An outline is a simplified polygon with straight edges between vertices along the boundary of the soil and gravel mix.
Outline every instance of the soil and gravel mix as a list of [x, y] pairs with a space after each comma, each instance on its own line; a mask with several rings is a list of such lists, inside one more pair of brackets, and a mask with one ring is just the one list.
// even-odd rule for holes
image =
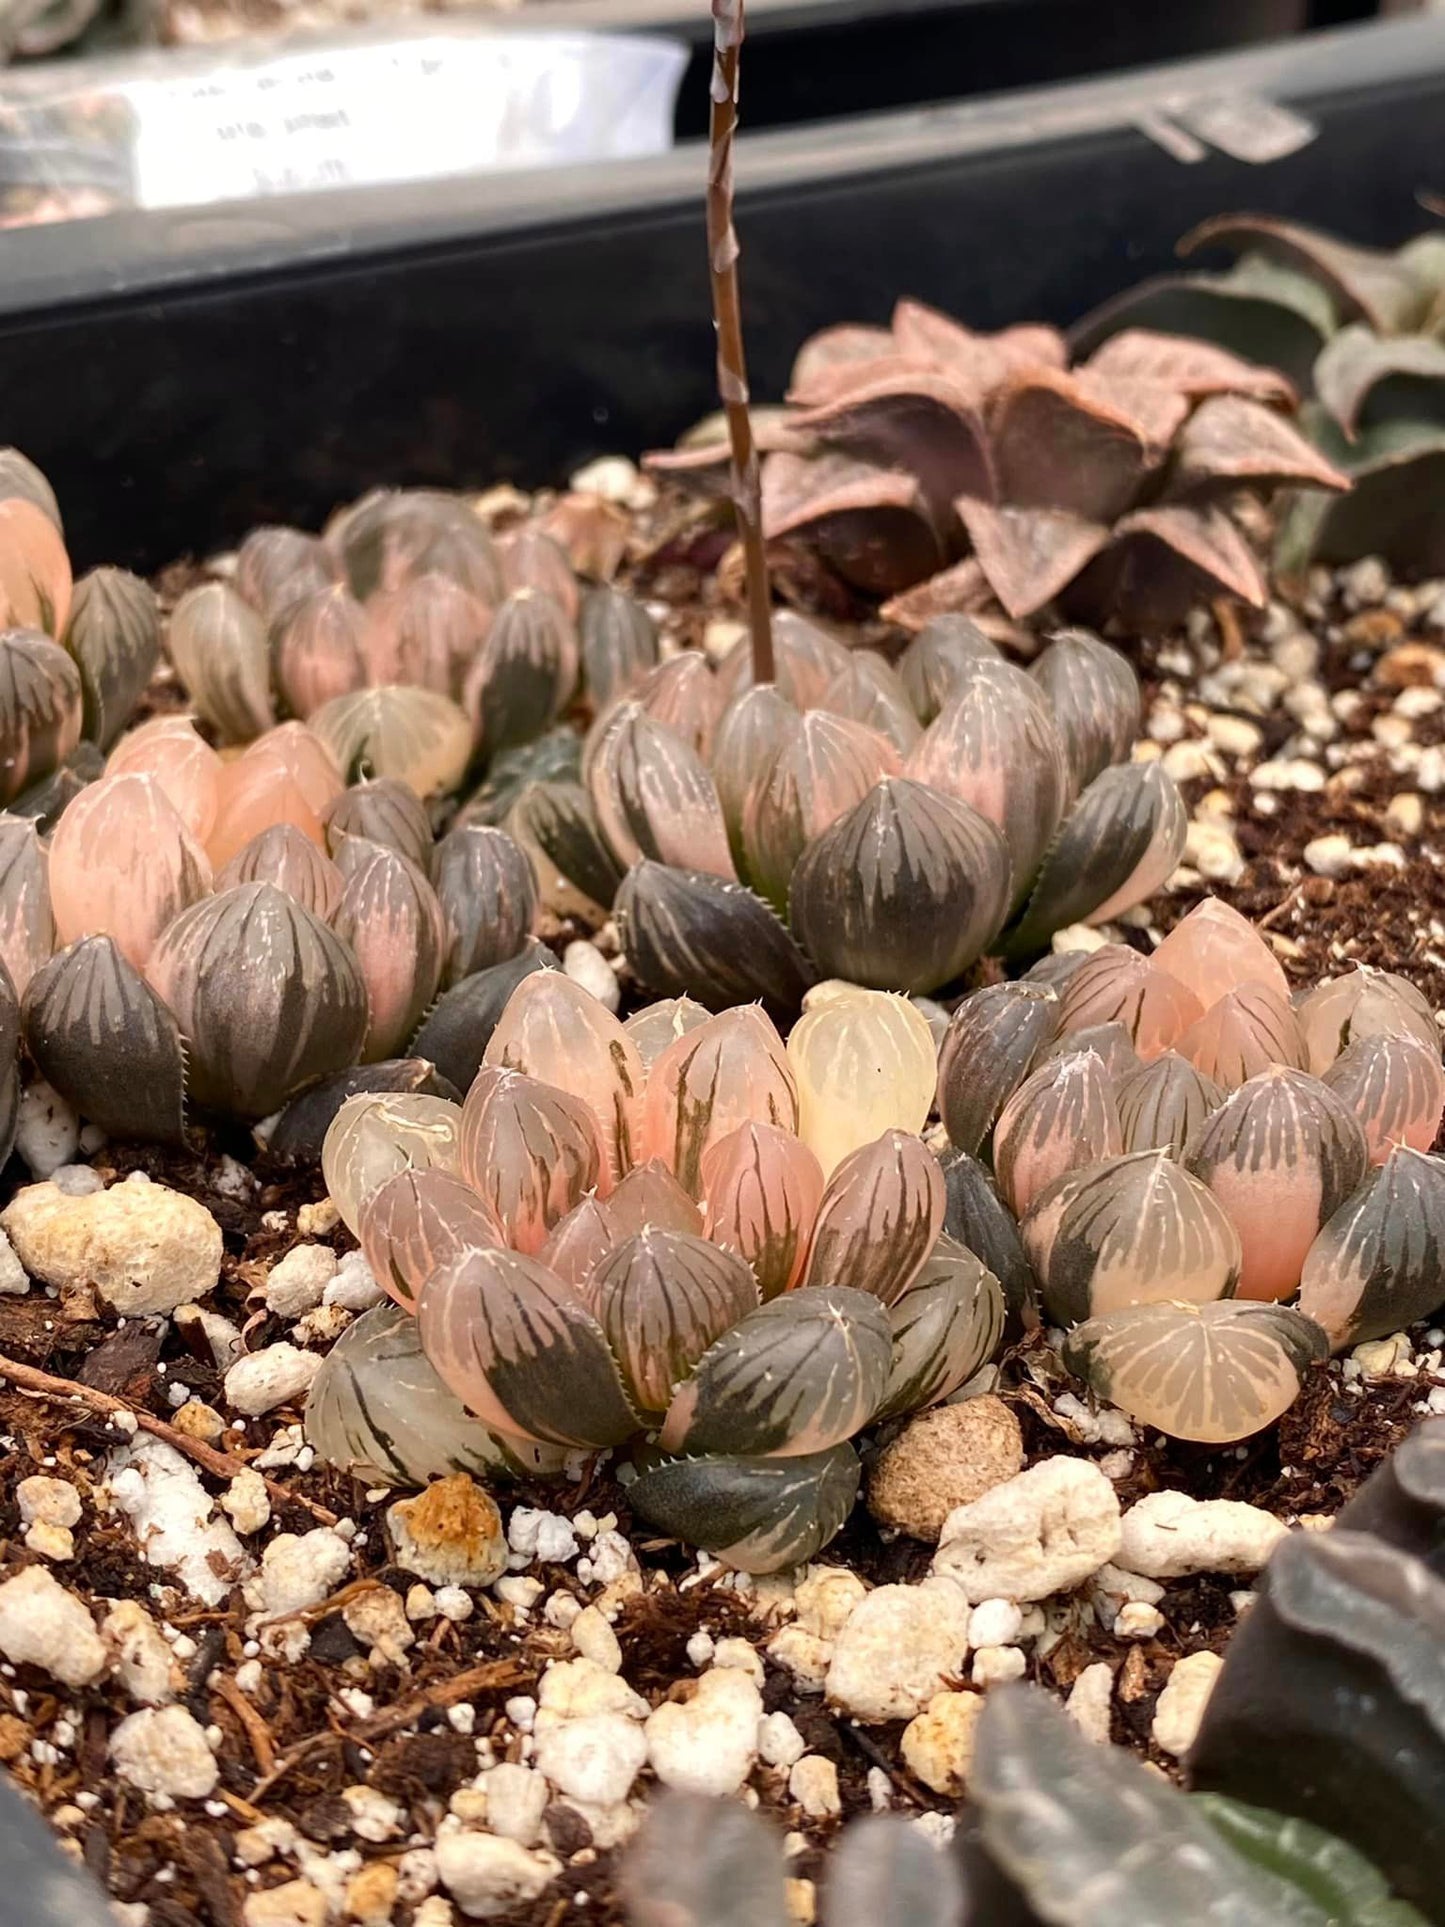
[[[985, 1484], [1060, 1457], [1095, 1467], [1125, 1515], [1160, 1492], [1247, 1507], [1224, 1518], [1190, 1514], [1200, 1550], [1155, 1581], [1114, 1558], [1083, 1582], [1025, 1603], [975, 1602], [959, 1672], [898, 1688], [897, 1718], [868, 1703], [849, 1625], [866, 1589], [924, 1587], [935, 1547], [877, 1523], [862, 1504], [804, 1582], [740, 1579], [633, 1524], [625, 1490], [601, 1461], [574, 1482], [493, 1487], [501, 1518], [472, 1498], [441, 1567], [398, 1565], [385, 1516], [394, 1498], [315, 1465], [299, 1425], [312, 1362], [377, 1292], [315, 1175], [274, 1171], [239, 1128], [184, 1156], [113, 1144], [64, 1149], [63, 1183], [146, 1178], [200, 1204], [220, 1230], [219, 1278], [196, 1311], [119, 1319], [93, 1292], [54, 1292], [0, 1265], [0, 1582], [47, 1573], [103, 1634], [91, 1664], [83, 1636], [62, 1653], [39, 1625], [55, 1596], [1, 1599], [0, 1758], [137, 1927], [307, 1927], [331, 1919], [435, 1927], [472, 1915], [543, 1927], [620, 1921], [614, 1859], [657, 1780], [745, 1795], [789, 1834], [794, 1918], [807, 1922], [840, 1819], [887, 1805], [946, 1837], [967, 1771], [967, 1703], [996, 1680], [1025, 1676], [1067, 1698], [1080, 1723], [1176, 1773], [1213, 1663], [1179, 1661], [1222, 1652], [1280, 1529], [1320, 1530], [1425, 1411], [1445, 1411], [1445, 1331], [1421, 1328], [1322, 1365], [1278, 1428], [1225, 1451], [1162, 1440], [1079, 1395], [1041, 1334], [1006, 1354], [983, 1387], [999, 1457]], [[1106, 934], [1146, 947], [1210, 891], [1256, 920], [1297, 985], [1360, 961], [1407, 974], [1438, 1010], [1445, 1001], [1445, 583], [1397, 586], [1374, 560], [1329, 573], [1255, 617], [1221, 609], [1134, 652], [1146, 690], [1146, 745], [1180, 781], [1192, 818], [1186, 861], [1168, 890]], [[605, 477], [632, 520], [624, 578], [655, 605], [670, 643], [720, 651], [742, 628], [713, 571], [720, 544], [693, 514], [614, 462]], [[557, 1734], [591, 1718], [602, 1760], [537, 1770], [563, 1754]], [[942, 1445], [919, 1454], [910, 1504], [955, 1472]], [[21, 1148], [44, 1165], [66, 1122], [30, 1115]], [[182, 700], [164, 672], [147, 698], [152, 713]], [[482, 506], [503, 521], [528, 505], [495, 490]], [[198, 573], [181, 564], [160, 585], [172, 597]], [[31, 1178], [17, 1153], [0, 1202]], [[242, 1352], [269, 1364], [234, 1377]]]

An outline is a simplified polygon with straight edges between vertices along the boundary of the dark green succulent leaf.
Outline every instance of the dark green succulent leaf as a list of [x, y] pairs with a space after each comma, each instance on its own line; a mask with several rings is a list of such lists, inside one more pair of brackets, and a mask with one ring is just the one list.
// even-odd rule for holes
[[13, 1063], [18, 1052], [22, 1032], [21, 1003], [7, 967], [0, 958], [0, 1066]]
[[789, 920], [801, 943], [827, 974], [867, 986], [925, 994], [960, 975], [989, 945], [1007, 913], [1013, 879], [1008, 850], [999, 828], [968, 803], [926, 783], [885, 777], [859, 802], [808, 844], [793, 871], [789, 893]]
[[1308, 275], [1278, 265], [1259, 256], [1247, 256], [1234, 269], [1222, 274], [1169, 274], [1147, 280], [1091, 312], [1071, 332], [1070, 343], [1075, 355], [1087, 354], [1111, 336], [1129, 327], [1206, 340], [1250, 361], [1281, 370], [1301, 392], [1308, 389], [1314, 360], [1339, 323], [1335, 305], [1329, 294]]
[[[1427, 576], [1445, 573], [1445, 426], [1415, 422], [1383, 424], [1361, 436], [1352, 466], [1353, 486], [1345, 497], [1329, 498], [1315, 533], [1310, 558], [1325, 563], [1343, 563], [1376, 553], [1402, 573]], [[1297, 536], [1287, 553], [1292, 559], [1298, 548]]]
[[123, 729], [146, 686], [160, 654], [160, 614], [155, 595], [147, 583], [123, 569], [104, 567], [93, 570], [76, 584], [63, 644], [79, 666], [83, 695], [83, 729], [85, 737], [104, 751], [109, 748]]
[[21, 1087], [20, 1073], [17, 1065], [12, 1063], [0, 1073], [0, 1163], [8, 1159], [13, 1149], [18, 1128]]
[[68, 805], [84, 789], [104, 773], [104, 757], [92, 742], [81, 741], [49, 775], [29, 787], [7, 805], [8, 814], [31, 821], [40, 835], [48, 837], [54, 830]]
[[942, 1161], [946, 1190], [945, 1230], [948, 1237], [974, 1254], [1000, 1282], [1012, 1330], [1036, 1328], [1039, 1323], [1038, 1284], [1026, 1256], [1016, 1220], [999, 1198], [987, 1169], [975, 1158], [963, 1152], [949, 1152]]
[[288, 1164], [319, 1164], [325, 1136], [338, 1111], [348, 1098], [363, 1093], [387, 1093], [428, 1096], [461, 1103], [461, 1090], [424, 1057], [412, 1056], [357, 1066], [318, 1080], [286, 1105], [265, 1138], [265, 1148], [273, 1161]]
[[447, 944], [441, 982], [448, 987], [465, 977], [516, 957], [530, 934], [537, 906], [537, 883], [530, 861], [510, 835], [499, 829], [477, 825], [454, 829], [437, 844], [434, 863], [434, 883], [445, 921]]
[[558, 968], [556, 956], [537, 940], [529, 938], [516, 956], [463, 979], [439, 997], [410, 1041], [411, 1054], [430, 1061], [445, 1080], [462, 1092], [469, 1090], [500, 1017], [517, 985], [533, 971]]
[[862, 1469], [851, 1445], [845, 1443], [812, 1455], [761, 1459], [730, 1456], [679, 1459], [652, 1465], [628, 1488], [628, 1501], [637, 1515], [661, 1532], [708, 1551], [740, 1570], [762, 1574], [806, 1563], [835, 1536], [855, 1504]]
[[1050, 1927], [1097, 1927], [1127, 1919], [1131, 1927], [1179, 1927], [1179, 1923], [1228, 1923], [1228, 1927], [1343, 1927], [1343, 1919], [1276, 1872], [1236, 1851], [1195, 1803], [1121, 1749], [1092, 1744], [1046, 1694], [1031, 1686], [1013, 1685], [990, 1692], [980, 1723], [968, 1790], [981, 1810], [982, 1839], [989, 1853]]
[[715, 1011], [737, 1004], [760, 1000], [771, 1015], [785, 1020], [795, 1016], [816, 975], [783, 923], [761, 899], [739, 883], [646, 860], [634, 865], [619, 888], [614, 906], [622, 948], [639, 979], [662, 996], [689, 996]]
[[1433, 1314], [1445, 1297], [1445, 1158], [1426, 1155], [1401, 1144], [1331, 1214], [1308, 1251], [1301, 1276], [1300, 1309], [1323, 1325], [1335, 1350], [1395, 1332]]
[[1303, 1820], [1216, 1794], [1193, 1795], [1194, 1803], [1229, 1844], [1246, 1859], [1283, 1878], [1315, 1901], [1332, 1921], [1346, 1923], [1348, 1927], [1424, 1927], [1425, 1917], [1407, 1903], [1391, 1897], [1385, 1878], [1347, 1842]]
[[565, 879], [593, 903], [605, 910], [611, 907], [624, 874], [601, 831], [590, 792], [577, 781], [530, 782], [520, 794], [509, 820], [525, 840], [534, 841]]
[[1042, 949], [1055, 931], [1080, 920], [1099, 921], [1147, 897], [1168, 878], [1182, 857], [1189, 820], [1177, 788], [1157, 762], [1119, 765], [1105, 770], [1084, 792], [1061, 827], [1041, 867], [1022, 916], [1004, 936], [1005, 954], [1021, 957]]
[[678, 1387], [658, 1437], [663, 1450], [692, 1456], [718, 1454], [758, 1457], [810, 1457], [848, 1440], [868, 1423], [883, 1398], [891, 1367], [892, 1335], [886, 1311], [875, 1297], [842, 1287], [810, 1287], [786, 1293], [752, 1311], [704, 1352], [690, 1378]]
[[559, 1447], [531, 1443], [488, 1431], [447, 1388], [423, 1352], [416, 1318], [390, 1302], [370, 1309], [348, 1327], [327, 1356], [308, 1394], [305, 1415], [306, 1438], [321, 1459], [348, 1476], [383, 1485], [417, 1486], [450, 1473], [465, 1472], [480, 1476], [553, 1474], [561, 1468], [566, 1453]]
[[1129, 757], [1141, 724], [1141, 695], [1137, 675], [1124, 655], [1087, 630], [1075, 629], [1057, 632], [1028, 671], [1045, 693], [1064, 745], [1072, 791], [1076, 796], [1106, 768]]
[[1362, 324], [1352, 324], [1327, 343], [1314, 368], [1315, 393], [1348, 437], [1387, 418], [1445, 426], [1445, 342], [1421, 335], [1380, 338]]
[[616, 1245], [601, 1258], [587, 1282], [585, 1294], [612, 1346], [634, 1405], [645, 1415], [666, 1412], [674, 1386], [692, 1370], [710, 1346], [758, 1305], [758, 1291], [751, 1268], [737, 1255], [693, 1234], [649, 1225], [639, 1234]]
[[484, 756], [531, 741], [555, 723], [573, 695], [580, 667], [580, 648], [576, 628], [566, 609], [547, 592], [524, 587], [513, 591], [497, 610], [466, 680], [465, 704], [477, 730]]
[[26, 1045], [43, 1076], [86, 1118], [112, 1136], [173, 1144], [184, 1143], [185, 1063], [179, 1028], [169, 1009], [125, 958], [108, 935], [84, 937], [61, 951], [32, 976], [23, 1004]]
[[394, 850], [412, 861], [430, 877], [435, 856], [431, 821], [425, 806], [411, 786], [394, 778], [379, 778], [352, 783], [329, 806], [323, 820], [329, 854], [339, 862], [346, 838], [356, 838]]
[[81, 729], [82, 693], [79, 669], [70, 655], [48, 636], [35, 630], [11, 629], [0, 632], [0, 804], [13, 809], [15, 799], [49, 776], [77, 746]]
[[590, 588], [583, 597], [579, 617], [579, 635], [586, 693], [599, 711], [627, 693], [660, 660], [657, 626], [643, 604], [625, 591], [607, 583]]
[[1424, 1561], [1354, 1526], [1353, 1519], [1325, 1534], [1291, 1533], [1277, 1546], [1257, 1603], [1236, 1630], [1188, 1760], [1193, 1787], [1295, 1816], [1346, 1841], [1377, 1870], [1394, 1894], [1437, 1924], [1445, 1915], [1437, 1869], [1445, 1849], [1445, 1583]]
[[1355, 246], [1329, 234], [1270, 215], [1243, 213], [1210, 217], [1193, 228], [1178, 243], [1178, 253], [1187, 257], [1208, 246], [1231, 249], [1247, 258], [1254, 254], [1285, 270], [1306, 275], [1330, 296], [1342, 320], [1362, 319], [1379, 332], [1398, 332], [1407, 327], [1422, 301], [1418, 278], [1391, 252]]
[[939, 1051], [938, 1100], [940, 1115], [952, 1146], [976, 1156], [989, 1138], [1000, 1111], [1034, 1064], [1041, 1050], [1052, 1040], [1058, 1024], [1059, 998], [1050, 987], [1008, 981], [984, 987], [964, 998], [955, 1009]]
[[573, 728], [562, 726], [543, 734], [535, 740], [503, 751], [492, 760], [485, 781], [475, 792], [458, 815], [454, 828], [476, 823], [501, 827], [524, 791], [530, 783], [577, 783], [581, 776], [581, 738]]
[[270, 1114], [316, 1078], [350, 1067], [358, 1058], [368, 1022], [368, 992], [353, 952], [322, 920], [268, 883], [238, 885], [190, 905], [165, 929], [148, 965], [148, 977], [174, 1013], [186, 1046], [188, 1088], [197, 1102], [254, 1119]]
[[1002, 1335], [1005, 1315], [1004, 1295], [998, 1280], [974, 1254], [944, 1235], [914, 1281], [887, 1309], [893, 1332], [893, 1355], [887, 1387], [874, 1421], [899, 1416], [933, 1404], [960, 1389], [992, 1356]]

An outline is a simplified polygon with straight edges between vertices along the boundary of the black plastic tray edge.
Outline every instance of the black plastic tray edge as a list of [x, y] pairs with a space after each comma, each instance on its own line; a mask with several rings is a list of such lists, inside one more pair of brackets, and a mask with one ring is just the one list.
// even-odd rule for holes
[[[658, 157], [603, 165], [350, 189], [194, 210], [133, 210], [96, 220], [11, 231], [1, 236], [0, 318], [78, 301], [109, 301], [240, 274], [311, 271], [356, 257], [508, 236], [542, 236], [700, 201], [705, 156], [690, 142]], [[877, 173], [944, 167], [990, 156], [998, 166], [1009, 153], [1050, 143], [1122, 135], [1138, 138], [1142, 117], [1176, 95], [1253, 93], [1299, 105], [1421, 82], [1445, 71], [1445, 17], [1433, 15], [1353, 27], [1244, 50], [1043, 89], [749, 135], [740, 142], [736, 177], [744, 202]], [[1266, 180], [1269, 167], [1247, 170]]]

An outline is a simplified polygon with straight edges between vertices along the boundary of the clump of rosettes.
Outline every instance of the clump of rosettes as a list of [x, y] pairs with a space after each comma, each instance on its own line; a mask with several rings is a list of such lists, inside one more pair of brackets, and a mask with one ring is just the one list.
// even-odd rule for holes
[[[840, 1527], [856, 1496], [860, 1465], [851, 1440], [868, 1425], [949, 1396], [990, 1357], [1003, 1330], [1002, 1288], [979, 1259], [941, 1234], [947, 1200], [942, 1170], [917, 1133], [928, 1111], [935, 1070], [925, 1024], [905, 999], [845, 985], [821, 1002], [828, 1048], [801, 1026], [787, 1046], [757, 1006], [711, 1015], [681, 1001], [622, 1023], [560, 972], [526, 975], [503, 1011], [463, 1104], [416, 1096], [352, 1096], [328, 1131], [322, 1162], [331, 1194], [398, 1308], [415, 1313], [416, 1345], [395, 1377], [376, 1361], [402, 1344], [391, 1309], [364, 1318], [325, 1364], [308, 1408], [308, 1432], [321, 1455], [351, 1469], [395, 1469], [403, 1433], [410, 1477], [437, 1458], [439, 1418], [421, 1441], [394, 1403], [414, 1397], [426, 1363], [454, 1399], [457, 1463], [517, 1462], [540, 1453], [631, 1447], [638, 1472], [628, 1500], [648, 1522], [751, 1571], [767, 1571], [809, 1559]], [[866, 1095], [867, 1137], [840, 1139], [836, 1113]]]
[[[995, 600], [1014, 621], [1026, 621], [1053, 604], [1085, 621], [1107, 617], [1136, 633], [1154, 633], [1182, 622], [1193, 605], [1221, 595], [1263, 607], [1266, 579], [1234, 516], [1240, 497], [1293, 485], [1341, 492], [1349, 477], [1291, 423], [1299, 398], [1285, 375], [1217, 346], [1142, 327], [1120, 331], [1071, 366], [1069, 345], [1052, 327], [1024, 325], [984, 335], [914, 301], [901, 300], [888, 327], [828, 327], [803, 345], [793, 366], [786, 414], [763, 430], [763, 528], [771, 543], [809, 547], [819, 564], [864, 594], [893, 597], [883, 613], [910, 626], [944, 611], [974, 613]], [[651, 459], [656, 471], [711, 495], [723, 472], [722, 445], [712, 443]]]
[[686, 994], [715, 1009], [757, 999], [779, 1018], [791, 1017], [819, 975], [886, 990], [925, 994], [955, 980], [987, 950], [1028, 955], [1065, 923], [1101, 920], [1143, 900], [1171, 874], [1182, 852], [1187, 819], [1176, 788], [1159, 763], [1128, 761], [1139, 723], [1139, 686], [1127, 663], [1097, 638], [1080, 630], [1059, 635], [1028, 674], [1008, 663], [975, 625], [959, 617], [930, 625], [894, 667], [869, 651], [850, 651], [818, 624], [788, 611], [775, 618], [776, 684], [753, 688], [744, 643], [714, 671], [696, 654], [667, 661], [599, 715], [581, 752], [580, 781], [538, 781], [517, 802], [518, 835], [573, 892], [554, 907], [614, 911], [627, 958], [641, 981], [662, 994]]
[[[1296, 1397], [1303, 1369], [1329, 1351], [1396, 1330], [1435, 1311], [1444, 1293], [1445, 1160], [1430, 1154], [1445, 1105], [1445, 1071], [1429, 1006], [1405, 979], [1363, 967], [1292, 999], [1278, 960], [1243, 916], [1211, 899], [1185, 917], [1150, 956], [1112, 944], [1027, 979], [979, 990], [957, 1006], [940, 1050], [937, 1101], [956, 1154], [949, 1164], [950, 1230], [1008, 1271], [997, 1256], [1003, 1205], [1019, 1219], [1024, 1257], [1049, 1319], [1069, 1329], [1064, 1358], [1101, 1393], [1162, 1432], [1215, 1443], [1247, 1436], [1277, 1417]], [[1025, 1316], [1037, 1316], [1025, 1287], [1010, 1297]]]
[[[417, 793], [394, 778], [348, 787], [325, 744], [300, 722], [276, 725], [227, 760], [208, 745], [188, 718], [166, 715], [118, 740], [104, 772], [65, 805], [47, 849], [26, 819], [0, 813], [0, 956], [23, 1003], [24, 1040], [41, 1073], [84, 1115], [113, 1135], [180, 1141], [189, 1104], [261, 1119], [319, 1080], [362, 1077], [370, 1089], [452, 1086], [402, 1058], [443, 986], [469, 999], [466, 1038], [453, 1049], [485, 1047], [491, 979], [528, 951], [537, 895], [525, 856], [502, 830], [455, 832], [435, 851], [428, 817]], [[346, 1089], [322, 1083], [307, 1101], [314, 1116], [281, 1135], [288, 1153], [319, 1151], [320, 1136]]]
[[102, 566], [74, 583], [56, 499], [45, 477], [16, 449], [0, 449], [0, 807], [49, 827], [69, 799], [100, 770], [103, 755], [119, 734], [145, 687], [160, 651], [160, 617], [155, 597], [146, 583], [122, 570]]
[[469, 767], [544, 734], [570, 704], [584, 670], [599, 701], [623, 694], [658, 661], [657, 633], [645, 611], [621, 591], [599, 586], [584, 603], [574, 568], [593, 574], [615, 570], [621, 552], [600, 551], [583, 523], [529, 524], [498, 539], [462, 496], [427, 490], [377, 491], [337, 515], [321, 537], [282, 527], [258, 528], [241, 546], [232, 580], [203, 583], [182, 597], [169, 623], [167, 650], [199, 714], [224, 744], [252, 742], [286, 716], [308, 723], [345, 774], [404, 781], [423, 797], [457, 789]]

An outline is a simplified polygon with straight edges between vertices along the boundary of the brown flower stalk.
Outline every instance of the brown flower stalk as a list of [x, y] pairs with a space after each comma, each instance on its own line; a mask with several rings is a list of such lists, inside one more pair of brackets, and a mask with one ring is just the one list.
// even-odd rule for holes
[[749, 393], [742, 330], [737, 266], [739, 246], [733, 220], [734, 177], [733, 154], [738, 114], [740, 52], [744, 36], [744, 0], [711, 0], [716, 40], [711, 92], [709, 176], [706, 201], [709, 262], [717, 342], [718, 386], [727, 421], [732, 457], [732, 502], [745, 558], [754, 676], [756, 683], [772, 682], [774, 671], [769, 589], [762, 526], [760, 469], [749, 417]]

